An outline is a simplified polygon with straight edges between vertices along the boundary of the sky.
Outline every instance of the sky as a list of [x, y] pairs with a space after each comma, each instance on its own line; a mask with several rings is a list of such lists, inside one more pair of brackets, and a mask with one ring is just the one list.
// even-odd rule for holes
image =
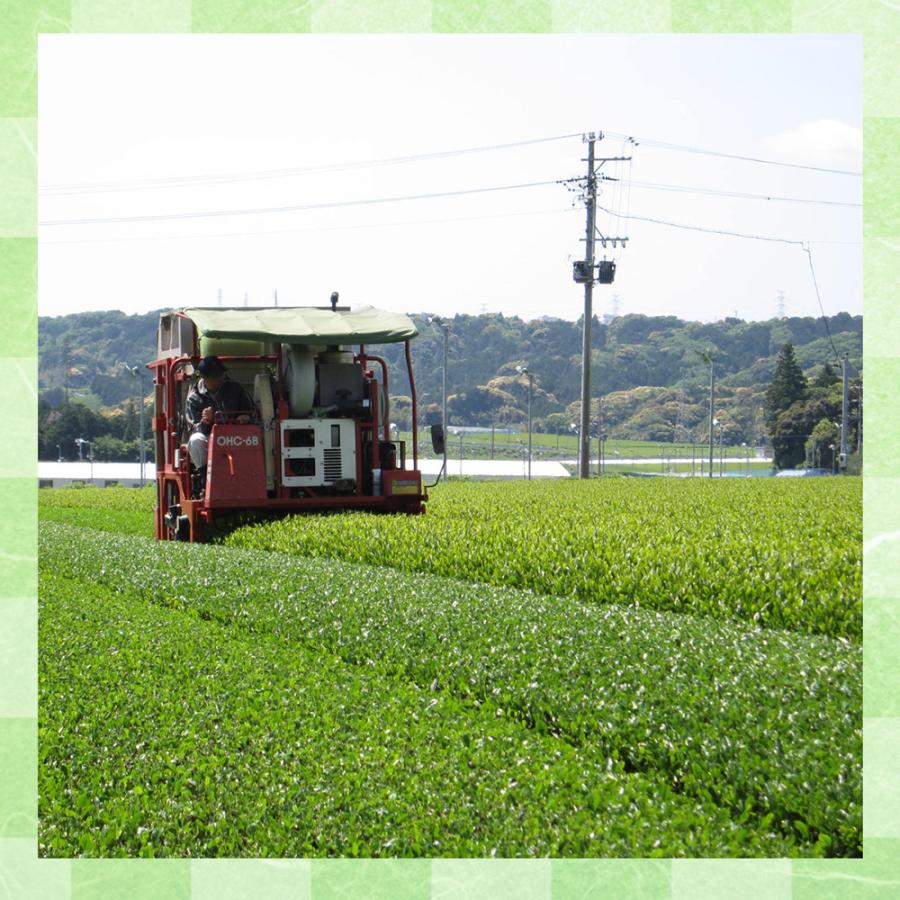
[[[41, 35], [39, 41], [39, 314], [111, 309], [132, 313], [189, 305], [323, 305], [338, 290], [342, 303], [444, 315], [489, 313], [575, 320], [583, 313], [583, 288], [572, 281], [572, 262], [584, 256], [585, 212], [577, 193], [560, 182], [586, 173], [584, 132], [602, 133], [596, 157], [632, 157], [630, 162], [604, 162], [597, 215], [599, 233], [629, 242], [595, 251], [617, 261], [615, 283], [594, 288], [594, 313], [673, 315], [695, 320], [772, 318], [782, 302], [787, 316], [862, 312], [862, 179], [798, 166], [861, 172], [861, 39], [845, 35]], [[665, 144], [793, 165], [777, 165], [673, 149]], [[744, 238], [664, 225], [660, 222], [757, 236]]]

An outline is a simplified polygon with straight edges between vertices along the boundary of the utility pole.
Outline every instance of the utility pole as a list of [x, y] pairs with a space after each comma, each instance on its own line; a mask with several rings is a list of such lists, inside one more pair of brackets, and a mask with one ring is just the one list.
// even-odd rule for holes
[[444, 478], [448, 479], [447, 462], [447, 447], [446, 443], [447, 431], [447, 385], [448, 363], [448, 340], [450, 325], [438, 316], [433, 316], [428, 319], [429, 324], [436, 324], [443, 330], [443, 356], [442, 379], [442, 429], [444, 434], [443, 473]]
[[[709, 367], [710, 382], [709, 391], [709, 430], [708, 434], [709, 450], [709, 477], [713, 478], [714, 452], [714, 426], [716, 423], [714, 416], [714, 396], [715, 392], [714, 369], [714, 363], [711, 349], [704, 351], [694, 350]], [[703, 474], [703, 468], [701, 462], [701, 478]]]
[[597, 430], [598, 442], [598, 476], [604, 475], [604, 449], [603, 445], [604, 439], [604, 426], [603, 421], [602, 396], [598, 398], [598, 414], [597, 418], [598, 426]]
[[145, 482], [146, 454], [144, 408], [144, 402], [145, 398], [143, 386], [143, 372], [137, 365], [133, 366], [123, 363], [124, 367], [136, 381], [137, 385], [139, 417], [139, 448], [140, 482], [142, 488]]
[[69, 371], [70, 367], [69, 362], [69, 348], [68, 341], [63, 337], [62, 345], [62, 349], [64, 373], [63, 377], [65, 402], [68, 404], [69, 400]]
[[580, 471], [581, 445], [580, 439], [578, 436], [579, 424], [574, 422], [570, 424], [570, 431], [577, 437], [576, 446], [576, 471]]
[[590, 432], [591, 352], [592, 298], [594, 278], [594, 260], [596, 213], [595, 137], [592, 132], [588, 139], [588, 164], [586, 207], [587, 211], [585, 263], [589, 277], [584, 284], [584, 308], [582, 362], [581, 407], [579, 445], [579, 477], [583, 479], [589, 478], [590, 472], [589, 446]]
[[863, 386], [861, 380], [858, 385], [857, 416], [857, 432], [856, 451], [860, 458], [862, 458], [863, 436]]
[[685, 399], [684, 376], [683, 368], [680, 373], [677, 416], [675, 425], [673, 431], [673, 443], [677, 443], [680, 436], [683, 436], [684, 426], [684, 411]]
[[708, 356], [709, 361], [710, 377], [709, 418], [709, 477], [713, 478], [714, 430], [715, 421], [714, 416], [714, 394], [715, 390], [714, 373], [714, 364], [711, 356]]
[[140, 474], [140, 484], [142, 488], [145, 483], [146, 455], [145, 426], [145, 417], [144, 404], [145, 398], [143, 386], [143, 373], [136, 365], [137, 377], [140, 398], [139, 407], [139, 437], [140, 443], [139, 452]]
[[528, 450], [527, 479], [531, 481], [532, 443], [532, 406], [533, 378], [532, 374], [527, 366], [516, 366], [517, 373], [526, 375], [528, 379], [528, 395], [527, 408], [528, 430]]
[[[447, 425], [447, 385], [448, 363], [448, 346], [449, 324], [440, 319], [440, 323], [443, 333], [443, 362], [442, 385], [442, 427], [445, 438], [444, 443], [443, 468], [445, 479], [447, 476], [447, 447], [446, 443]], [[460, 465], [462, 468], [462, 434], [461, 432], [460, 451]]]
[[[603, 138], [603, 134], [590, 132], [583, 137], [583, 142], [588, 144], [587, 169], [586, 177], [571, 179], [580, 191], [586, 208], [585, 258], [573, 263], [573, 277], [576, 282], [584, 284], [584, 305], [580, 426], [578, 446], [579, 450], [578, 472], [580, 478], [587, 479], [590, 475], [590, 428], [592, 294], [595, 280], [602, 284], [611, 284], [614, 278], [615, 262], [604, 259], [599, 265], [599, 272], [595, 273], [595, 255], [597, 176], [594, 165], [617, 161], [630, 161], [631, 157], [616, 157], [595, 159], [595, 142]], [[605, 249], [608, 240], [616, 247], [619, 241], [624, 246], [628, 239], [601, 235], [600, 240]]]
[[849, 406], [848, 354], [844, 353], [842, 360], [842, 410], [840, 436], [840, 449], [839, 464], [841, 472], [845, 473], [847, 468], [848, 454]]

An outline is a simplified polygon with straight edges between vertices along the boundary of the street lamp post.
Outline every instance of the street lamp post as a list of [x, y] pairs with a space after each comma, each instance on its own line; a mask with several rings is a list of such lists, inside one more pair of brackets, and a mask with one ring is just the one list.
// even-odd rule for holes
[[127, 364], [123, 364], [125, 368], [131, 376], [137, 379], [139, 399], [139, 451], [140, 473], [140, 484], [143, 488], [145, 481], [146, 455], [145, 435], [144, 410], [143, 370], [137, 366], [130, 366]]
[[[838, 454], [843, 453], [846, 445], [843, 434], [844, 429], [841, 423], [837, 422], [832, 423], [836, 430], [836, 435], [833, 456], [837, 457], [837, 462], [833, 464], [834, 474], [837, 474], [841, 458]], [[846, 471], [842, 466], [841, 471]], [[846, 415], [843, 420], [846, 421]]]
[[521, 375], [526, 375], [528, 379], [528, 397], [527, 406], [528, 428], [528, 454], [527, 477], [531, 481], [532, 445], [532, 404], [533, 382], [533, 376], [527, 365], [525, 366], [517, 366], [516, 371]]
[[715, 435], [714, 428], [719, 426], [719, 420], [716, 418], [711, 418], [710, 426], [709, 445], [709, 477], [713, 478], [714, 456]]
[[446, 446], [447, 424], [447, 384], [448, 362], [448, 340], [450, 325], [438, 316], [429, 318], [429, 324], [437, 324], [441, 329], [443, 333], [443, 360], [442, 383], [442, 429], [445, 435], [443, 459], [443, 469], [444, 477], [447, 478], [447, 450]]
[[88, 448], [88, 459], [90, 466], [89, 480], [93, 483], [93, 463], [94, 459], [93, 452], [93, 445], [91, 441], [81, 438], [76, 438], [75, 442], [79, 450], [79, 460], [83, 462], [83, 448], [86, 444]]
[[696, 351], [707, 364], [709, 367], [710, 380], [709, 397], [709, 477], [713, 478], [714, 444], [713, 446], [714, 434], [714, 399], [715, 395], [714, 364], [710, 351]]

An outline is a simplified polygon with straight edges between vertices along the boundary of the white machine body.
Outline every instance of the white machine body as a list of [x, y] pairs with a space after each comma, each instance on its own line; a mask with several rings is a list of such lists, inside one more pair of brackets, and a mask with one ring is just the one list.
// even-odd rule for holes
[[281, 483], [287, 487], [314, 487], [331, 486], [342, 480], [357, 480], [356, 449], [356, 422], [351, 418], [323, 418], [319, 419], [288, 419], [280, 421], [281, 453]]

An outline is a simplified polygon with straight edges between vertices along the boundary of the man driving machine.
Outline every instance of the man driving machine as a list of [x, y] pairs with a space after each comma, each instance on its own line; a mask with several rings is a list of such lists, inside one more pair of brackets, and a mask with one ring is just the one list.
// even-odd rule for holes
[[186, 417], [191, 429], [188, 445], [191, 461], [198, 472], [205, 473], [210, 435], [214, 423], [234, 422], [243, 425], [250, 421], [250, 414], [254, 409], [253, 401], [242, 386], [228, 377], [225, 367], [216, 356], [207, 356], [202, 359], [198, 366], [198, 371], [202, 378], [191, 389], [187, 398]]

